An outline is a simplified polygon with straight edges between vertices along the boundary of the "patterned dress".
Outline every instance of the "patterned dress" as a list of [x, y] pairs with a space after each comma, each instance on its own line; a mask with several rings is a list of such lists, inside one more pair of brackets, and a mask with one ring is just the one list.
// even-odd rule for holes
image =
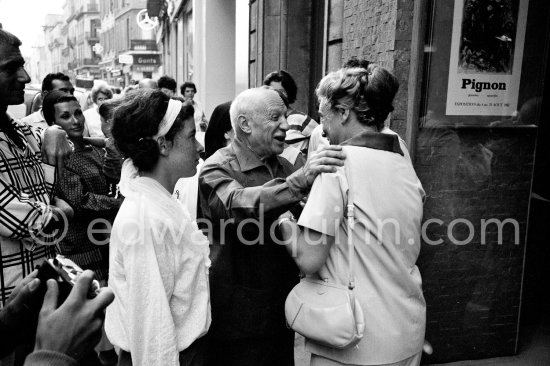
[[104, 151], [88, 145], [88, 146], [75, 146], [75, 150], [66, 164], [66, 168], [62, 180], [57, 183], [56, 191], [58, 196], [68, 202], [75, 212], [74, 220], [70, 223], [68, 232], [59, 245], [60, 252], [72, 260], [84, 269], [90, 269], [94, 271], [98, 280], [106, 280], [108, 272], [108, 245], [110, 228], [123, 199], [110, 196], [109, 186], [103, 173], [104, 161]]
[[16, 284], [46, 258], [54, 255], [54, 247], [40, 244], [54, 244], [52, 239], [47, 240], [41, 237], [40, 232], [49, 221], [52, 216], [52, 211], [49, 205], [55, 176], [55, 167], [42, 163], [40, 150], [41, 140], [41, 130], [32, 128], [22, 123], [11, 120], [11, 124], [22, 142], [22, 148], [18, 147], [2, 129], [0, 129], [0, 270], [0, 308], [4, 305]]

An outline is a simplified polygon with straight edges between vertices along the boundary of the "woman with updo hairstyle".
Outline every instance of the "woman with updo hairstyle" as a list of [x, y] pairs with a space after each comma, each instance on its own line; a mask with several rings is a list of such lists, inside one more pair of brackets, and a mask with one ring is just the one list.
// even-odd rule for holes
[[178, 178], [194, 176], [202, 147], [195, 138], [195, 127], [192, 107], [169, 97], [160, 90], [140, 89], [131, 95], [127, 95], [115, 111], [111, 131], [117, 146], [126, 158], [122, 167], [119, 189], [125, 199], [115, 220], [111, 235], [109, 284], [117, 298], [107, 310], [105, 328], [110, 341], [120, 349], [119, 365], [202, 365], [203, 340], [211, 321], [208, 277], [209, 251], [208, 241], [191, 218], [188, 208], [171, 196]]
[[[311, 365], [419, 365], [424, 338], [426, 306], [421, 287], [422, 280], [416, 263], [419, 253], [424, 191], [412, 165], [405, 143], [392, 131], [383, 124], [393, 107], [392, 103], [398, 88], [398, 81], [391, 72], [375, 64], [370, 64], [366, 67], [348, 67], [330, 73], [321, 80], [316, 91], [323, 130], [332, 145], [341, 145], [346, 156], [344, 167], [338, 167], [335, 173], [322, 173], [316, 178], [303, 211], [297, 223], [283, 214], [279, 226], [283, 240], [287, 240], [299, 269], [308, 276], [350, 288], [358, 301], [364, 317], [364, 324], [356, 329], [364, 335], [356, 346], [340, 350], [329, 348], [307, 340], [305, 348], [312, 353]], [[348, 226], [349, 215], [355, 223]], [[348, 234], [354, 247], [348, 246]], [[324, 242], [329, 245], [311, 245]], [[366, 64], [358, 61], [359, 66]]]

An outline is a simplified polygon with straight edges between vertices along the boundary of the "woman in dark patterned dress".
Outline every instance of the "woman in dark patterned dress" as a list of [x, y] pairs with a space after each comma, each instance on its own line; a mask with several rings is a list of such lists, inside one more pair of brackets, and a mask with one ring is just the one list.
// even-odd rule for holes
[[110, 226], [122, 202], [120, 198], [109, 196], [109, 188], [106, 178], [103, 173], [104, 157], [104, 151], [85, 143], [83, 138], [84, 124], [85, 120], [79, 103], [74, 97], [59, 91], [52, 91], [46, 95], [43, 104], [43, 113], [48, 124], [54, 124], [63, 128], [74, 145], [74, 152], [66, 162], [66, 167], [63, 177], [56, 185], [57, 195], [69, 203], [75, 214], [66, 234], [59, 244], [60, 252], [85, 269], [90, 269], [94, 271], [98, 280], [106, 283], [108, 272], [108, 247]]

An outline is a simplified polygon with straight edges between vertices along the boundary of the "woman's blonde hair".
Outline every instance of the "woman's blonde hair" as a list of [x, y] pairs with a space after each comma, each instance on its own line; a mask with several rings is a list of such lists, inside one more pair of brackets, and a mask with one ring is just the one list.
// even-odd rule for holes
[[325, 99], [331, 109], [336, 109], [340, 108], [353, 110], [361, 123], [381, 129], [389, 113], [393, 111], [393, 100], [398, 90], [399, 84], [397, 78], [388, 70], [376, 64], [369, 64], [367, 68], [357, 67], [344, 68], [327, 74], [320, 82], [316, 90], [316, 94], [319, 99]]

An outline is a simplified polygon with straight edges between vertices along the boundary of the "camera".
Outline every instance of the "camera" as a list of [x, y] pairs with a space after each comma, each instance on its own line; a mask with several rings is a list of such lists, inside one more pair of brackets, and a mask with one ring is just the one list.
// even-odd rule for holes
[[[46, 287], [46, 281], [50, 279], [54, 279], [58, 282], [59, 292], [59, 303], [62, 303], [67, 298], [75, 283], [78, 277], [84, 270], [75, 263], [62, 255], [56, 255], [56, 258], [45, 260], [38, 269], [37, 278], [41, 280], [42, 286]], [[88, 298], [92, 298], [96, 296], [100, 289], [100, 286], [98, 281], [94, 279], [90, 287], [88, 294]]]

